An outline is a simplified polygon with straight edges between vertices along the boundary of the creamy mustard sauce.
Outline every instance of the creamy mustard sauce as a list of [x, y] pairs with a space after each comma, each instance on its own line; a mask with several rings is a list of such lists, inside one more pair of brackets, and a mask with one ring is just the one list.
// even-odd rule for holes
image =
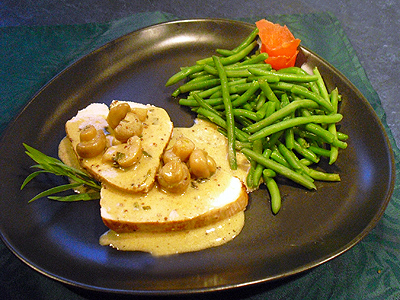
[[[141, 137], [143, 150], [145, 154], [141, 158], [134, 166], [127, 168], [115, 168], [112, 164], [103, 161], [101, 155], [91, 158], [81, 159], [81, 165], [98, 180], [102, 182], [106, 182], [110, 185], [120, 188], [129, 192], [146, 192], [153, 186], [155, 179], [155, 175], [159, 166], [159, 160], [170, 138], [173, 126], [168, 114], [164, 109], [148, 105], [132, 104], [132, 107], [146, 108], [148, 112], [146, 120], [143, 124], [143, 131]], [[89, 125], [93, 125], [96, 129], [107, 131], [108, 126], [107, 117], [109, 110], [106, 104], [93, 103], [78, 112], [77, 115], [66, 123], [66, 131], [74, 150], [80, 141], [80, 134], [81, 130]]]
[[[217, 167], [217, 172], [204, 182], [192, 185], [181, 195], [164, 192], [155, 187], [146, 194], [129, 194], [110, 188], [102, 188], [102, 215], [112, 219], [135, 223], [138, 227], [138, 231], [131, 233], [117, 233], [111, 230], [105, 233], [100, 239], [100, 245], [108, 245], [120, 250], [149, 252], [156, 256], [196, 251], [221, 245], [230, 241], [241, 232], [244, 225], [244, 210], [247, 202], [235, 201], [239, 197], [242, 184], [245, 180], [249, 169], [249, 162], [242, 154], [238, 152], [238, 170], [231, 170], [227, 157], [227, 138], [217, 131], [217, 126], [209, 122], [197, 119], [191, 128], [175, 128], [167, 148], [172, 147], [177, 139], [184, 136], [193, 141], [196, 147], [205, 150], [215, 160]], [[186, 230], [178, 230], [174, 227], [176, 223], [186, 226], [194, 229]], [[149, 222], [161, 232], [151, 231], [151, 227], [145, 225]], [[213, 218], [209, 217], [209, 212], [213, 212]], [[215, 222], [214, 216], [220, 221]]]
[[111, 246], [119, 250], [128, 251], [141, 251], [148, 252], [155, 256], [170, 255], [180, 253], [198, 251], [212, 247], [219, 246], [228, 242], [235, 238], [241, 231], [244, 225], [244, 212], [240, 212], [230, 218], [221, 221], [211, 225], [191, 230], [157, 233], [145, 232], [123, 233], [119, 234], [113, 231], [108, 231], [100, 237], [100, 244], [106, 246]]
[[173, 145], [178, 138], [184, 136], [190, 139], [195, 143], [196, 147], [205, 150], [215, 161], [220, 169], [240, 179], [244, 183], [246, 183], [246, 178], [249, 170], [250, 164], [248, 160], [241, 152], [237, 152], [237, 163], [238, 167], [237, 170], [231, 170], [230, 167], [228, 157], [228, 145], [227, 138], [219, 132], [216, 125], [207, 121], [199, 119], [195, 119], [195, 122], [193, 126], [188, 128], [174, 128], [172, 136], [169, 145]]
[[[246, 182], [246, 178], [249, 168], [249, 162], [243, 154], [237, 153], [238, 170], [231, 170], [229, 164], [227, 156], [227, 138], [217, 131], [217, 126], [209, 122], [196, 119], [194, 125], [189, 128], [174, 128], [173, 133], [167, 148], [171, 147], [179, 137], [184, 136], [192, 140], [197, 148], [207, 151], [217, 164], [217, 171], [211, 178], [203, 182], [195, 182], [181, 195], [172, 194], [161, 190], [156, 185], [146, 193], [131, 193], [116, 189], [103, 182], [103, 187], [101, 193], [101, 209], [102, 216], [118, 222], [132, 222], [139, 225], [149, 223], [154, 227], [139, 226], [136, 232], [119, 233], [109, 230], [98, 239], [101, 245], [110, 246], [122, 251], [141, 251], [148, 252], [156, 256], [196, 251], [221, 245], [234, 239], [241, 231], [244, 225], [244, 210], [247, 203], [247, 196], [240, 201], [235, 201], [239, 197], [242, 184]], [[74, 138], [71, 143], [68, 139], [60, 142], [59, 155], [61, 160], [65, 163], [77, 167], [79, 163], [73, 150]], [[175, 222], [181, 222], [182, 226], [174, 227]], [[77, 127], [82, 126], [82, 122], [74, 122]], [[101, 121], [96, 127], [105, 128]], [[82, 116], [81, 120], [90, 121]], [[210, 218], [208, 211], [213, 213]], [[99, 118], [104, 120], [104, 115]], [[73, 131], [78, 132], [76, 127]], [[101, 107], [104, 111], [105, 116], [105, 108]]]
[[242, 190], [242, 184], [237, 178], [226, 175], [228, 174], [218, 170], [214, 180], [212, 178], [202, 183], [194, 183], [182, 194], [176, 194], [165, 192], [156, 187], [145, 194], [140, 193], [130, 194], [108, 187], [103, 187], [101, 191], [101, 212], [102, 216], [108, 219], [124, 222], [131, 222], [135, 225], [137, 230], [161, 231], [193, 228], [205, 225], [215, 221], [215, 218], [220, 219], [229, 217], [241, 210], [247, 205], [247, 200], [237, 203], [236, 200], [240, 197]]

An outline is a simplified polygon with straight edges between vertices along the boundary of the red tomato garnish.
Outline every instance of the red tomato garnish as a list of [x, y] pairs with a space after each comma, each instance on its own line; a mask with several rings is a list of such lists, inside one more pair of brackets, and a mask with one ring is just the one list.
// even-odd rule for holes
[[295, 65], [296, 58], [298, 53], [298, 51], [296, 51], [295, 54], [290, 57], [291, 56], [269, 56], [267, 60], [264, 61], [269, 64], [273, 67], [273, 69], [278, 70], [283, 68], [292, 67]]
[[[300, 40], [298, 39], [295, 39], [285, 42], [282, 43], [281, 46], [264, 51], [266, 52], [270, 55], [268, 56], [287, 56], [291, 57], [297, 50], [298, 47], [300, 43]], [[263, 48], [264, 47], [260, 48], [263, 49]]]
[[265, 62], [268, 63], [276, 70], [287, 67], [294, 66], [298, 51], [297, 49], [300, 43], [300, 39], [295, 39], [293, 35], [287, 27], [286, 25], [282, 26], [278, 24], [275, 24], [264, 19], [263, 19], [256, 22], [256, 25], [259, 30], [259, 36], [262, 42], [261, 51], [268, 53], [269, 57]]

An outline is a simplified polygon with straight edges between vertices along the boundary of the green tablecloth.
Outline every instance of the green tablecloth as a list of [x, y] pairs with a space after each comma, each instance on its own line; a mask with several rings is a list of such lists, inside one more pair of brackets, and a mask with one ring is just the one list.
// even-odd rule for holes
[[[162, 12], [149, 12], [102, 24], [93, 24], [29, 27], [10, 27], [0, 28], [0, 59], [1, 63], [0, 76], [0, 132], [3, 132], [7, 125], [41, 87], [60, 71], [84, 55], [104, 44], [120, 36], [140, 28], [157, 23], [179, 18]], [[271, 285], [256, 287], [252, 292], [240, 290], [234, 295], [244, 299], [400, 299], [400, 220], [399, 213], [400, 207], [399, 190], [397, 181], [392, 199], [382, 219], [374, 230], [361, 242], [341, 256], [306, 273]], [[384, 125], [394, 149], [397, 171], [399, 168], [399, 153], [385, 120], [385, 114], [378, 96], [372, 87], [351, 45], [336, 18], [327, 12], [303, 15], [259, 16], [242, 21], [254, 22], [262, 18], [288, 25], [294, 35], [302, 40], [302, 44], [323, 57], [348, 77], [369, 101]], [[0, 242], [0, 294], [7, 299], [86, 299], [99, 299], [100, 295], [73, 290], [36, 272], [17, 259], [4, 244]]]

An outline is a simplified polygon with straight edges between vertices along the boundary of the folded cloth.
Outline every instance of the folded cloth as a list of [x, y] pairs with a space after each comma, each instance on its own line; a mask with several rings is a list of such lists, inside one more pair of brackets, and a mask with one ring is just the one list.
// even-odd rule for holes
[[[0, 62], [2, 67], [0, 71], [0, 116], [0, 133], [42, 86], [66, 67], [88, 53], [114, 39], [132, 31], [154, 24], [177, 19], [175, 16], [161, 12], [147, 12], [133, 15], [127, 18], [101, 24], [64, 25], [60, 26], [18, 27], [0, 28]], [[385, 299], [399, 295], [400, 272], [398, 265], [400, 254], [398, 240], [400, 225], [396, 221], [400, 215], [399, 182], [396, 183], [392, 199], [382, 219], [374, 230], [361, 242], [341, 256], [306, 273], [284, 281], [256, 288], [250, 294], [242, 291], [234, 295], [248, 299], [362, 299], [372, 295], [376, 298]], [[330, 13], [303, 14], [255, 17], [241, 20], [253, 23], [261, 18], [287, 25], [295, 36], [302, 40], [302, 44], [321, 56], [333, 65], [352, 81], [368, 100], [382, 121], [394, 149], [396, 166], [399, 167], [399, 151], [395, 145], [392, 135], [385, 121], [385, 114], [378, 96], [372, 87], [350, 43], [336, 18]], [[0, 242], [0, 291], [5, 299], [82, 299], [82, 293], [41, 275], [22, 263], [8, 250], [4, 244]], [[99, 294], [89, 297], [99, 299]]]

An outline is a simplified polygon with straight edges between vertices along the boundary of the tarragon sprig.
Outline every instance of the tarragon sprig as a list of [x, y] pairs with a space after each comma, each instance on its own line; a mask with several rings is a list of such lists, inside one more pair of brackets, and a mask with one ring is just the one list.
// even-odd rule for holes
[[[65, 176], [71, 179], [71, 183], [66, 184], [54, 187], [40, 193], [28, 201], [31, 202], [43, 197], [47, 197], [53, 200], [69, 202], [74, 201], [100, 199], [100, 191], [101, 187], [98, 182], [86, 173], [80, 170], [65, 164], [61, 161], [55, 158], [46, 155], [30, 146], [23, 144], [26, 149], [26, 154], [32, 158], [37, 164], [32, 166], [32, 168], [37, 168], [38, 170], [28, 175], [21, 186], [21, 190], [33, 179], [40, 174], [45, 173], [51, 173], [60, 176]], [[87, 187], [92, 191], [87, 193], [80, 193], [64, 196], [50, 196], [67, 190], [78, 188], [81, 186]]]

